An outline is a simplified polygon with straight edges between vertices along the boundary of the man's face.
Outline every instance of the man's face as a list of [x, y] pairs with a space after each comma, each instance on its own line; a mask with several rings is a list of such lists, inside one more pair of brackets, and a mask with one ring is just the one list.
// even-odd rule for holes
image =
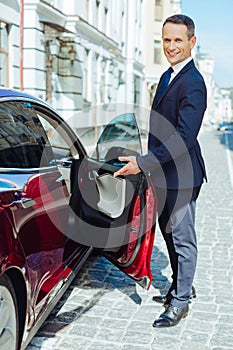
[[173, 66], [183, 61], [191, 56], [191, 51], [194, 46], [196, 42], [196, 37], [194, 36], [190, 39], [188, 39], [187, 32], [187, 28], [185, 25], [181, 24], [169, 23], [169, 22], [164, 25], [162, 33], [163, 47], [164, 53], [169, 63]]

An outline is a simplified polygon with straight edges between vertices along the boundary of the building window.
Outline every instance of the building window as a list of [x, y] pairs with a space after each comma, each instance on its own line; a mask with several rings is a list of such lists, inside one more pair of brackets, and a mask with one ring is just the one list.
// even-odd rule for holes
[[103, 31], [107, 36], [108, 32], [108, 10], [105, 6], [104, 11], [104, 16], [103, 27]]
[[139, 105], [140, 103], [140, 78], [138, 76], [134, 75], [134, 104]]
[[162, 21], [163, 17], [163, 0], [155, 0], [155, 12], [154, 17], [156, 21]]
[[8, 52], [8, 42], [9, 28], [7, 24], [3, 22], [0, 21], [0, 86], [9, 87], [9, 71]]
[[161, 41], [157, 40], [155, 40], [154, 43], [154, 64], [161, 64]]
[[106, 70], [107, 62], [105, 58], [103, 58], [101, 62], [101, 87], [100, 94], [101, 102], [104, 103], [106, 102]]
[[85, 102], [89, 102], [90, 101], [89, 96], [89, 89], [88, 82], [89, 84], [88, 78], [89, 80], [89, 74], [87, 74], [91, 72], [89, 72], [90, 66], [89, 68], [90, 55], [90, 51], [87, 49], [85, 49], [84, 56], [84, 68], [83, 85], [83, 94]]
[[100, 0], [96, 0], [96, 27], [99, 28], [99, 23], [100, 9]]
[[89, 0], [86, 0], [85, 5], [86, 3], [86, 21], [89, 21], [89, 11], [90, 5]]

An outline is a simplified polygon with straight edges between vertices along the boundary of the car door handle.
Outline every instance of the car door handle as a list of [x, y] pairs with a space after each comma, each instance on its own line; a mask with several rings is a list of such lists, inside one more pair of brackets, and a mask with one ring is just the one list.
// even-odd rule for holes
[[69, 159], [64, 158], [60, 159], [56, 159], [56, 163], [59, 167], [60, 166], [67, 168], [71, 168], [72, 164], [72, 161]]
[[89, 180], [94, 181], [96, 178], [97, 177], [100, 175], [96, 172], [98, 171], [93, 170], [88, 172], [88, 176]]
[[31, 207], [36, 204], [36, 201], [31, 198], [21, 198], [23, 199], [16, 200], [12, 203], [14, 204], [18, 207], [21, 208], [26, 209], [30, 207]]

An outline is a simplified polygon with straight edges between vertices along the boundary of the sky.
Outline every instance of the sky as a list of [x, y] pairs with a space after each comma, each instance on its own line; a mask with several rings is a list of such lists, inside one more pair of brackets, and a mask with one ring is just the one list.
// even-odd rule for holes
[[214, 79], [219, 87], [233, 87], [233, 8], [233, 0], [182, 0], [182, 13], [188, 15], [194, 20], [196, 28], [197, 43], [200, 47], [201, 52], [207, 54], [214, 59]]

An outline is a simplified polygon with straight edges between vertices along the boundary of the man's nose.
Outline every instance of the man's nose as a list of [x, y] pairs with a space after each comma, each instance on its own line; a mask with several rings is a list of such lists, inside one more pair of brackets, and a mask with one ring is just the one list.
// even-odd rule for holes
[[174, 50], [176, 47], [176, 42], [174, 41], [170, 41], [169, 45], [169, 49], [172, 50]]

